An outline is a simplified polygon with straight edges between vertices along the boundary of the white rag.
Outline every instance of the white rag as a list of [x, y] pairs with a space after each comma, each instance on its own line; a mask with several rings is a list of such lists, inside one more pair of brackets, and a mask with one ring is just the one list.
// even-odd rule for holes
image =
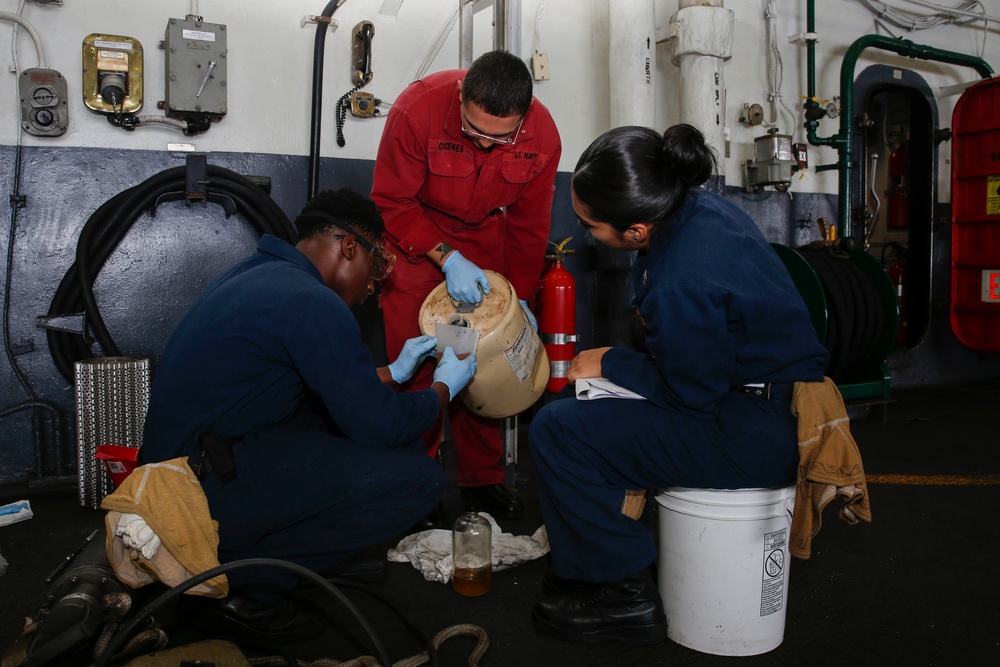
[[133, 550], [140, 551], [147, 560], [152, 559], [161, 545], [160, 539], [141, 516], [134, 514], [127, 514], [123, 513], [119, 522], [115, 528], [116, 536], [120, 536], [124, 545]]
[[[420, 570], [426, 580], [447, 583], [452, 577], [453, 570], [452, 553], [452, 532], [444, 529], [432, 529], [407, 536], [400, 541], [395, 548], [388, 551], [388, 560], [392, 562], [410, 562], [416, 569]], [[540, 526], [532, 536], [516, 536], [510, 533], [503, 533], [493, 517], [486, 513], [479, 513], [491, 523], [492, 569], [496, 571], [506, 569], [520, 563], [536, 559], [548, 553], [549, 545], [545, 526]]]

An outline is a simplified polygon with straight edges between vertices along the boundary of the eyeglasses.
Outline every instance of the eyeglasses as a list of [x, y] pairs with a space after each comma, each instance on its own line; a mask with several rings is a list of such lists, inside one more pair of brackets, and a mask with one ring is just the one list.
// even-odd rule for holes
[[[395, 254], [390, 251], [380, 242], [371, 242], [345, 223], [338, 221], [337, 226], [345, 231], [349, 232], [362, 247], [369, 251], [372, 265], [371, 278], [376, 281], [384, 280], [390, 273], [395, 264], [396, 258]], [[333, 237], [339, 240], [345, 238], [347, 234], [334, 234]]]
[[463, 113], [462, 118], [462, 124], [461, 128], [463, 133], [472, 138], [488, 140], [496, 144], [512, 146], [516, 143], [518, 137], [524, 120], [523, 115], [517, 127], [510, 136], [501, 138], [482, 133], [474, 129], [468, 129], [466, 126], [467, 121]]

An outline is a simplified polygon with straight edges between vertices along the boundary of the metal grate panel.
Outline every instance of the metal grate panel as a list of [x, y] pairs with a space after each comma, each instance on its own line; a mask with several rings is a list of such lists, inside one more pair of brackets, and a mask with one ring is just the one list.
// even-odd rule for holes
[[129, 357], [105, 357], [80, 361], [75, 364], [75, 379], [77, 422], [78, 492], [81, 506], [97, 509], [105, 496], [112, 491], [111, 482], [102, 464], [95, 457], [97, 445], [112, 444], [134, 447], [140, 447], [149, 398], [150, 384], [149, 360]]

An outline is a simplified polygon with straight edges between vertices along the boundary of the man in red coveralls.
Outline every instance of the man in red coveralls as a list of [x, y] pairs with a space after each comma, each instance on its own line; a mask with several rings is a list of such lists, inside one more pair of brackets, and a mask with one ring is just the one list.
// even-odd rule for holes
[[[511, 283], [532, 325], [535, 321], [526, 303], [538, 290], [549, 233], [555, 176], [561, 152], [560, 136], [548, 111], [532, 94], [532, 78], [524, 62], [510, 53], [495, 50], [480, 56], [468, 70], [439, 71], [409, 85], [392, 105], [380, 143], [375, 167], [372, 197], [386, 221], [386, 244], [400, 257], [390, 278], [382, 283], [380, 302], [385, 320], [387, 352], [393, 358], [406, 340], [420, 334], [418, 322], [420, 308], [429, 292], [445, 279], [449, 294], [457, 301], [478, 303], [489, 286], [483, 269], [497, 271]], [[450, 427], [455, 446], [457, 480], [465, 504], [506, 519], [523, 515], [522, 501], [504, 485], [499, 422], [475, 416], [458, 399], [449, 406]], [[424, 386], [431, 381], [433, 365], [427, 363], [405, 387], [406, 391]], [[441, 430], [441, 420], [423, 436], [429, 453], [436, 456]]]

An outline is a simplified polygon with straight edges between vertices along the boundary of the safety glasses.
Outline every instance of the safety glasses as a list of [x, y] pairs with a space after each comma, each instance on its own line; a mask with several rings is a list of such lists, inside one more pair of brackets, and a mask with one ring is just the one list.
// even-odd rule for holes
[[[346, 223], [338, 221], [337, 227], [350, 233], [360, 245], [368, 251], [371, 259], [372, 267], [371, 278], [376, 281], [384, 280], [390, 273], [395, 264], [396, 258], [395, 254], [390, 251], [380, 242], [371, 242]], [[333, 238], [342, 239], [347, 235], [335, 234]]]
[[512, 146], [515, 144], [520, 133], [520, 130], [524, 120], [523, 115], [517, 127], [510, 136], [502, 137], [502, 138], [485, 134], [475, 129], [469, 129], [466, 125], [471, 125], [462, 113], [461, 119], [462, 123], [461, 129], [463, 133], [468, 136], [477, 139], [488, 140], [496, 144]]

